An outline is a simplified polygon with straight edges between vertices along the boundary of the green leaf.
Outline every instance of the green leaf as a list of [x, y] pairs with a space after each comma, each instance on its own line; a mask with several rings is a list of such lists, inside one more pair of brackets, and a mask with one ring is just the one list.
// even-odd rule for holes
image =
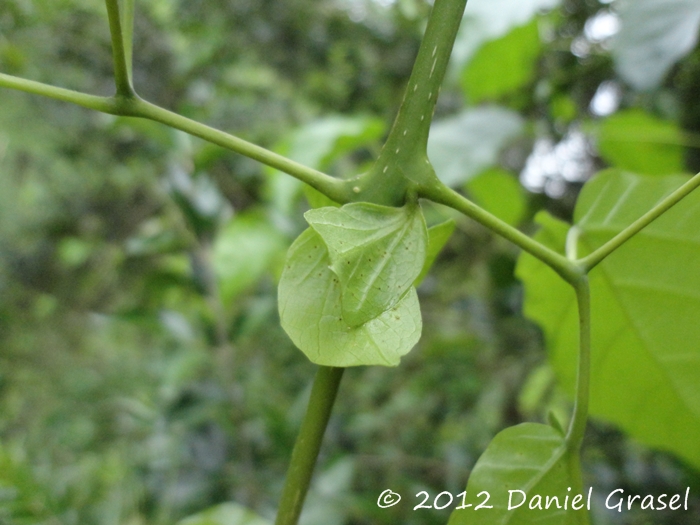
[[497, 163], [499, 154], [504, 147], [522, 133], [524, 128], [524, 121], [518, 113], [499, 107], [494, 106], [471, 109], [449, 118], [439, 121], [432, 125], [428, 143], [428, 155], [438, 177], [448, 186], [457, 186]]
[[472, 105], [486, 100], [494, 100], [513, 92], [529, 83], [534, 76], [536, 63], [541, 50], [538, 25], [537, 20], [533, 20], [528, 24], [515, 28], [502, 38], [486, 43], [471, 60], [465, 69], [462, 76], [463, 89]]
[[[592, 316], [591, 414], [615, 423], [632, 436], [650, 446], [673, 452], [700, 467], [700, 448], [696, 445], [700, 431], [700, 352], [700, 275], [696, 264], [700, 242], [700, 192], [691, 194], [617, 250], [590, 273]], [[543, 228], [537, 235], [538, 240], [561, 252], [566, 244], [583, 256], [600, 246], [688, 179], [681, 176], [645, 177], [608, 169], [585, 184], [576, 207], [574, 227], [568, 231], [564, 224], [546, 216], [539, 217]], [[552, 364], [562, 385], [572, 391], [576, 374], [577, 317], [574, 293], [554, 272], [530, 256], [522, 254], [516, 273], [525, 283], [525, 314], [543, 327]]]
[[[577, 453], [568, 453], [563, 436], [555, 429], [544, 424], [525, 423], [504, 430], [497, 435], [477, 462], [468, 481], [466, 502], [472, 507], [454, 510], [447, 525], [464, 525], [477, 523], [481, 525], [524, 525], [531, 524], [570, 525], [587, 523], [586, 514], [587, 494], [580, 494], [580, 498], [574, 500], [578, 495], [575, 488], [581, 486]], [[484, 495], [479, 496], [484, 491], [490, 496], [486, 504], [494, 507], [474, 510], [477, 505], [485, 499]], [[558, 505], [552, 502], [548, 510], [546, 506], [548, 496], [557, 498]], [[570, 507], [574, 501], [581, 510], [574, 510]]]
[[683, 138], [679, 129], [675, 123], [658, 119], [637, 108], [618, 113], [605, 120], [600, 126], [598, 136], [598, 146], [601, 156], [612, 166], [641, 174], [656, 175], [678, 174], [684, 171], [683, 152]]
[[287, 242], [284, 238], [261, 214], [253, 212], [246, 212], [235, 216], [228, 225], [219, 231], [214, 241], [212, 261], [215, 273], [218, 280], [221, 298], [224, 303], [228, 303], [237, 295], [254, 284], [268, 271], [276, 260], [280, 261]]
[[271, 522], [261, 517], [252, 511], [239, 504], [230, 502], [218, 505], [192, 516], [180, 520], [176, 525], [271, 525]]
[[467, 182], [466, 188], [473, 200], [482, 207], [507, 223], [513, 225], [519, 224], [527, 210], [527, 202], [525, 193], [517, 178], [501, 168], [493, 168], [485, 171]]
[[455, 228], [456, 224], [452, 219], [448, 220], [428, 228], [428, 244], [425, 261], [422, 269], [419, 275], [414, 281], [414, 285], [418, 286], [430, 270], [438, 255], [450, 238]]
[[343, 319], [351, 326], [359, 326], [376, 317], [396, 304], [413, 283], [420, 273], [426, 257], [427, 233], [422, 213], [417, 205], [407, 205], [402, 208], [395, 208], [366, 203], [351, 203], [340, 208], [328, 207], [307, 211], [305, 217], [313, 229], [320, 235], [328, 250], [332, 270], [340, 281]]
[[612, 52], [618, 71], [623, 78], [638, 90], [654, 89], [662, 82], [666, 74], [675, 62], [691, 51], [697, 42], [700, 23], [700, 3], [695, 0], [627, 0], [620, 3], [621, 30], [614, 41]]
[[286, 264], [279, 285], [279, 309], [282, 327], [296, 345], [314, 363], [327, 366], [343, 367], [364, 365], [398, 366], [400, 357], [409, 352], [419, 339], [422, 326], [419, 305], [415, 288], [410, 287], [393, 307], [360, 326], [352, 327], [342, 317], [340, 281], [330, 268], [331, 260], [322, 238], [312, 227], [302, 233], [289, 249]]

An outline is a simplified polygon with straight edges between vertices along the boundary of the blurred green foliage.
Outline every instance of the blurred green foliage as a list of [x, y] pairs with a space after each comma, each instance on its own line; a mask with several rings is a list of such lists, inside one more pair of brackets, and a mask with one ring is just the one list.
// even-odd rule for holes
[[[256, 163], [149, 122], [99, 115], [45, 99], [2, 90], [0, 104], [0, 523], [165, 525], [220, 505], [182, 524], [263, 522], [240, 508], [241, 504], [266, 519], [273, 517], [288, 459], [307, 399], [314, 368], [280, 330], [275, 298], [284, 252], [304, 226], [302, 211], [324, 202], [289, 177], [262, 169]], [[649, 38], [650, 0], [622, 9], [617, 1], [571, 0], [540, 2], [470, 0], [450, 79], [439, 100], [429, 153], [440, 176], [507, 221], [533, 233], [535, 213], [543, 208], [561, 219], [571, 219], [577, 190], [596, 168], [607, 165], [656, 173], [698, 171], [700, 71], [696, 39], [680, 53], [669, 47], [698, 13], [692, 2], [668, 2], [666, 33], [655, 35], [664, 53], [649, 76], [642, 71]], [[480, 227], [437, 206], [425, 206], [429, 226], [454, 218], [456, 231], [419, 288], [424, 322], [424, 337], [397, 369], [361, 368], [347, 371], [302, 524], [444, 524], [450, 511], [411, 511], [417, 491], [461, 493], [473, 464], [497, 431], [524, 420], [567, 419], [571, 407], [544, 355], [541, 332], [521, 314], [522, 291], [513, 274], [517, 251]], [[430, 4], [421, 0], [278, 0], [221, 2], [137, 0], [134, 76], [137, 89], [148, 99], [344, 178], [359, 172], [375, 157], [401, 99]], [[98, 0], [5, 0], [0, 7], [0, 71], [97, 94], [112, 93], [111, 51], [104, 7]], [[700, 506], [700, 475], [677, 458], [639, 446], [610, 425], [593, 421], [584, 453], [585, 481], [601, 494], [619, 486], [632, 493], [674, 492], [691, 485], [692, 513], [595, 512], [597, 524], [691, 524]], [[380, 510], [376, 499], [386, 487], [404, 495], [405, 504]], [[620, 9], [627, 24], [617, 45], [612, 43], [610, 25]], [[586, 139], [578, 149], [566, 140], [581, 129]]]

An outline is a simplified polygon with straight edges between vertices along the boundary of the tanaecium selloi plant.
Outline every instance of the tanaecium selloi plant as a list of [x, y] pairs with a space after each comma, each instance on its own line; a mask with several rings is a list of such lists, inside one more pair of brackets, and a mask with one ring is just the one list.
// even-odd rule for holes
[[[644, 211], [635, 205], [621, 218], [614, 205], [620, 192], [614, 192], [611, 203], [605, 200], [611, 183], [631, 188], [649, 186], [630, 175], [604, 173], [590, 186], [577, 225], [568, 230], [565, 252], [542, 235], [531, 238], [448, 187], [436, 176], [426, 150], [435, 106], [467, 0], [435, 0], [397, 118], [377, 159], [368, 171], [346, 180], [337, 179], [231, 135], [179, 115], [142, 99], [134, 89], [131, 76], [134, 11], [134, 0], [105, 0], [112, 42], [116, 94], [108, 98], [89, 95], [0, 73], [0, 87], [46, 96], [105, 113], [153, 120], [246, 156], [301, 180], [338, 205], [309, 210], [304, 216], [309, 226], [290, 247], [279, 285], [279, 309], [282, 326], [294, 343], [318, 368], [309, 403], [292, 456], [277, 516], [276, 525], [297, 524], [344, 368], [371, 365], [396, 366], [420, 339], [422, 322], [416, 287], [455, 227], [451, 220], [428, 229], [421, 208], [422, 199], [445, 205], [474, 220], [518, 246], [524, 254], [518, 271], [525, 281], [544, 268], [575, 300], [576, 337], [566, 341], [575, 357], [575, 407], [567, 429], [552, 420], [552, 424], [524, 423], [498, 433], [474, 468], [461, 504], [453, 512], [448, 524], [588, 524], [589, 518], [586, 506], [542, 509], [527, 506], [509, 509], [504, 495], [509, 491], [544, 494], [583, 494], [579, 456], [588, 417], [591, 377], [591, 296], [588, 274], [629, 241], [700, 185], [700, 176], [675, 180], [645, 193]], [[679, 388], [698, 398], [690, 377], [678, 370]], [[568, 228], [542, 220], [554, 237]], [[488, 512], [474, 513], [486, 495]], [[615, 226], [594, 230], [612, 216]], [[589, 241], [584, 256], [579, 248], [584, 236]], [[695, 202], [688, 213], [697, 214]], [[533, 316], [547, 317], [538, 309]]]

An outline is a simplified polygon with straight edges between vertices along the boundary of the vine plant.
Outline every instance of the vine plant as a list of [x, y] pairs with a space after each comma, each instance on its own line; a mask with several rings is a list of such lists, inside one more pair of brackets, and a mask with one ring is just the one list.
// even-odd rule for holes
[[0, 86], [53, 98], [105, 113], [153, 120], [246, 156], [301, 180], [338, 205], [314, 209], [304, 214], [309, 226], [290, 247], [279, 287], [279, 310], [283, 329], [312, 362], [319, 364], [308, 407], [294, 448], [275, 524], [292, 525], [297, 523], [345, 367], [365, 365], [394, 366], [420, 339], [421, 317], [415, 286], [448, 238], [452, 228], [449, 222], [427, 229], [421, 210], [421, 199], [445, 205], [484, 225], [556, 272], [575, 293], [579, 328], [575, 402], [568, 430], [553, 420], [549, 425], [526, 423], [507, 429], [496, 436], [472, 471], [462, 505], [452, 513], [449, 525], [474, 523], [472, 506], [478, 494], [494, 494], [491, 511], [479, 515], [478, 523], [517, 523], [588, 524], [587, 509], [531, 510], [525, 506], [509, 511], [502, 493], [510, 489], [562, 495], [583, 493], [580, 469], [580, 452], [588, 418], [591, 359], [591, 300], [588, 273], [614, 252], [700, 185], [700, 174], [681, 184], [642, 215], [583, 257], [576, 256], [576, 228], [570, 230], [566, 255], [514, 228], [446, 186], [437, 178], [427, 154], [428, 135], [436, 101], [467, 0], [436, 0], [397, 116], [380, 154], [369, 171], [349, 180], [337, 179], [231, 135], [163, 109], [139, 97], [132, 84], [132, 44], [134, 0], [105, 0], [112, 43], [116, 94], [110, 97], [94, 96], [0, 73]]

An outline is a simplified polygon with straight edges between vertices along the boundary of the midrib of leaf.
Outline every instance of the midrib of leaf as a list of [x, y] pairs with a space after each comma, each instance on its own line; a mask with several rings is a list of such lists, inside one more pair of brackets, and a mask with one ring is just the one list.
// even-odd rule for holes
[[[346, 229], [362, 232], [362, 239], [358, 243], [348, 247], [347, 249], [341, 250], [339, 246], [335, 246], [335, 250], [339, 253], [350, 253], [361, 250], [363, 246], [376, 242], [390, 235], [395, 231], [395, 227], [405, 221], [404, 216], [396, 216], [391, 218], [390, 222], [380, 228], [376, 227], [377, 222], [368, 221], [364, 221], [366, 224], [366, 228], [353, 227]], [[340, 229], [346, 227], [342, 224], [340, 224], [330, 221], [325, 221], [314, 219], [311, 224], [312, 226], [317, 225], [327, 226]], [[351, 218], [356, 221], [361, 220], [354, 216]]]
[[[484, 463], [480, 461], [476, 466], [480, 469], [485, 466], [487, 471], [536, 471], [536, 475], [530, 476], [524, 485], [515, 485], [518, 489], [530, 494], [536, 489], [560, 462], [566, 462], [564, 465], [567, 477], [571, 478], [572, 474], [570, 461], [576, 457], [569, 453], [563, 436], [549, 436], [545, 437], [526, 435], [519, 435], [519, 440], [528, 441], [539, 441], [545, 443], [560, 443], [551, 453], [543, 465], [516, 464], [516, 465], [507, 464], [502, 461]], [[502, 525], [508, 525], [512, 523], [522, 523], [523, 513], [531, 509], [520, 507], [512, 512], [508, 512], [506, 504], [493, 506], [503, 513], [495, 523]], [[555, 509], [540, 519], [549, 520], [555, 516], [568, 514], [562, 509]], [[536, 423], [526, 423], [523, 425], [530, 425], [532, 430], [546, 427], [550, 432], [553, 428]], [[480, 485], [478, 489], [488, 490], [492, 487]], [[524, 450], [530, 450], [527, 446]], [[508, 440], [513, 441], [514, 437]], [[467, 484], [467, 489], [471, 488]]]
[[[380, 276], [381, 272], [390, 261], [390, 256], [383, 256], [380, 264], [373, 266], [373, 272], [370, 276], [365, 286], [361, 289], [360, 302], [361, 304], [365, 302], [374, 284]], [[406, 220], [401, 228], [398, 232], [395, 231], [381, 237], [378, 240], [394, 236], [387, 250], [390, 254], [394, 249], [407, 234], [411, 223]], [[362, 266], [362, 262], [359, 258], [350, 277], [354, 277], [356, 272]], [[390, 308], [401, 299], [408, 289], [397, 296], [395, 301], [386, 307]]]
[[[521, 486], [521, 489], [527, 492], [537, 486], [566, 453], [566, 448], [565, 444], [561, 444], [554, 452], [544, 466], [533, 466], [523, 465], [513, 466], [509, 465], [504, 467], [502, 463], [486, 463], [485, 466], [495, 468], [501, 470], [530, 470], [537, 471], [537, 475], [533, 476], [526, 484]], [[507, 523], [511, 520], [507, 519], [503, 523]], [[551, 440], [541, 440], [544, 441], [553, 441]]]
[[[559, 461], [563, 458], [566, 453], [566, 446], [563, 442], [554, 452], [543, 468], [538, 468], [539, 471], [537, 475], [532, 478], [530, 482], [523, 487], [523, 489], [527, 494], [540, 483], [543, 479]], [[502, 523], [506, 525], [511, 522], [511, 518], [514, 519], [517, 513], [512, 513], [510, 514], [506, 514], [505, 519]]]

